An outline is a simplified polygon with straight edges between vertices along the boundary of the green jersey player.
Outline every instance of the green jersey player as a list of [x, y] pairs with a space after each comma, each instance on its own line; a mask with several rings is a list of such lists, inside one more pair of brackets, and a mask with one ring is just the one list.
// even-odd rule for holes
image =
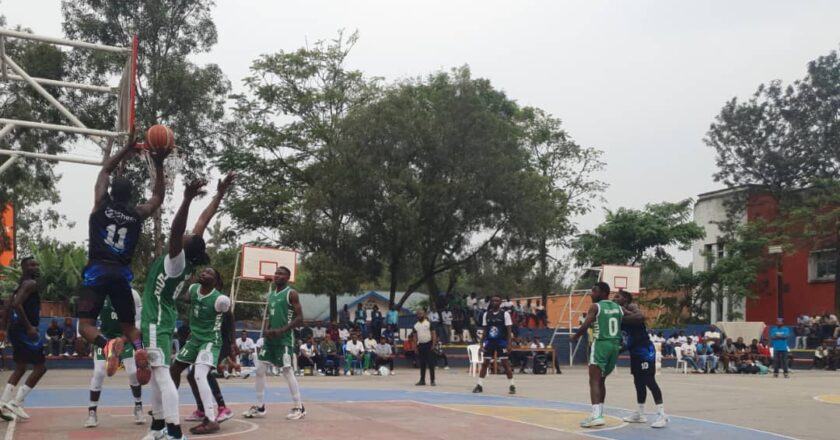
[[[623, 308], [609, 299], [610, 287], [607, 283], [599, 282], [591, 290], [592, 304], [587, 312], [586, 319], [572, 337], [572, 341], [576, 342], [591, 326], [593, 330], [591, 352], [589, 363], [589, 375], [590, 395], [592, 406], [592, 414], [581, 422], [580, 426], [586, 428], [604, 425], [603, 409], [606, 393], [605, 379], [614, 370], [621, 345], [621, 327], [622, 321], [625, 317], [625, 312]], [[633, 315], [627, 317], [628, 321], [638, 322], [638, 316]]]
[[[85, 423], [85, 428], [92, 428], [98, 426], [97, 407], [106, 373], [106, 362], [107, 358], [100, 347], [93, 346], [93, 354], [94, 370], [90, 386], [90, 403], [88, 409], [88, 417]], [[137, 378], [137, 371], [134, 359], [134, 347], [130, 344], [125, 344], [123, 351], [118, 354], [118, 358], [125, 368], [129, 378], [129, 384], [135, 401], [134, 410], [134, 420], [136, 424], [145, 424], [145, 418], [142, 406], [141, 386]], [[100, 313], [100, 324], [99, 328], [102, 335], [108, 339], [123, 337], [122, 328], [116, 312], [111, 304], [110, 299], [106, 299]], [[137, 291], [132, 290], [133, 298], [136, 311], [135, 315], [138, 319], [141, 314], [141, 299]]]
[[293, 329], [301, 325], [303, 321], [303, 315], [298, 293], [287, 284], [291, 276], [291, 271], [283, 265], [276, 269], [273, 279], [274, 285], [267, 298], [267, 315], [264, 321], [262, 333], [265, 339], [263, 345], [259, 350], [256, 371], [256, 384], [257, 404], [253, 406], [242, 415], [246, 418], [264, 417], [266, 413], [264, 401], [265, 385], [265, 378], [267, 370], [271, 365], [280, 368], [289, 388], [295, 405], [286, 418], [290, 420], [302, 419], [306, 414], [305, 408], [302, 404], [299, 387], [293, 369], [292, 357], [295, 356]]

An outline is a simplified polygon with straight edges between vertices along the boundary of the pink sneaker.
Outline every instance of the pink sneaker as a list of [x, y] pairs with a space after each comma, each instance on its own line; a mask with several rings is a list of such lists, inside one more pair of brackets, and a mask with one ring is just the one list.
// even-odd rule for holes
[[205, 417], [205, 413], [204, 412], [199, 410], [195, 410], [193, 413], [185, 418], [186, 421], [203, 421]]
[[225, 407], [220, 407], [218, 411], [218, 415], [216, 421], [217, 423], [221, 423], [233, 417], [233, 413], [232, 412], [229, 408]]

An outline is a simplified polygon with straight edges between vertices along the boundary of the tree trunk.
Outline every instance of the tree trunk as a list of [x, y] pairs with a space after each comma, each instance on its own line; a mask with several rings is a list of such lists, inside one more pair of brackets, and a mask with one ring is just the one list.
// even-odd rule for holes
[[329, 293], [329, 302], [330, 300], [329, 306], [330, 322], [333, 323], [337, 322], [337, 293]]
[[840, 220], [837, 220], [835, 224], [835, 283], [834, 306], [836, 315], [840, 316]]
[[396, 297], [396, 292], [398, 281], [398, 275], [400, 267], [399, 261], [399, 257], [396, 253], [392, 255], [391, 261], [389, 265], [390, 278], [389, 295], [389, 309], [393, 307], [395, 303]]
[[537, 285], [541, 298], [541, 304], [545, 307], [547, 299], [549, 287], [548, 278], [548, 254], [547, 241], [545, 237], [541, 237], [539, 245], [538, 264], [538, 270]]

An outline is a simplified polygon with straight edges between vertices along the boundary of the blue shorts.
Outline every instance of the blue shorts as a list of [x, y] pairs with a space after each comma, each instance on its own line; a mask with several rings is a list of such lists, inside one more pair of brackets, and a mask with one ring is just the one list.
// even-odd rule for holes
[[483, 354], [485, 360], [492, 360], [494, 357], [494, 354], [497, 359], [508, 359], [508, 341], [505, 339], [490, 339], [484, 341]]
[[656, 352], [653, 343], [650, 342], [630, 349], [631, 367], [631, 373], [634, 375], [646, 375], [655, 374], [655, 368]]
[[9, 329], [8, 338], [13, 346], [13, 359], [15, 363], [36, 365], [45, 362], [44, 351], [44, 341], [40, 334], [38, 339], [34, 341], [30, 339], [23, 327], [13, 322]]
[[82, 276], [83, 280], [77, 309], [79, 318], [88, 319], [97, 319], [104, 303], [105, 298], [109, 298], [120, 322], [127, 323], [135, 323], [135, 308], [131, 285], [133, 274], [129, 266], [108, 262], [92, 261], [83, 269]]

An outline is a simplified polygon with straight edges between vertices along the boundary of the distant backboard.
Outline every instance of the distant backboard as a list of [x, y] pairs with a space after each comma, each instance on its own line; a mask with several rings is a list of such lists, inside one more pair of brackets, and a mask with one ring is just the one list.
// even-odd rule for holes
[[257, 280], [263, 280], [267, 277], [273, 276], [278, 266], [284, 266], [290, 269], [291, 272], [290, 283], [295, 281], [297, 261], [297, 252], [289, 250], [273, 248], [244, 245], [242, 248], [242, 252], [240, 261], [241, 265], [240, 277], [244, 279]]
[[601, 267], [600, 280], [610, 284], [611, 291], [616, 292], [621, 289], [633, 293], [640, 293], [640, 266], [635, 266], [605, 265]]

